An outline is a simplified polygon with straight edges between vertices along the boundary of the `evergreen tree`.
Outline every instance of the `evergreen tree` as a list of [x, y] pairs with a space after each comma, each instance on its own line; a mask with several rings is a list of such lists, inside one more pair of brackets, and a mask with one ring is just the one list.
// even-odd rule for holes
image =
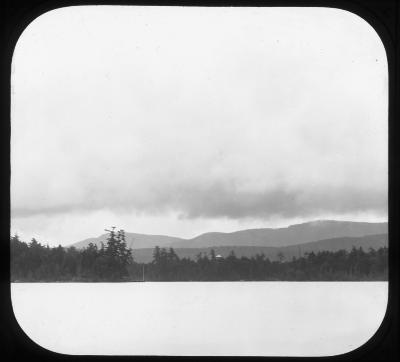
[[119, 281], [124, 279], [129, 274], [128, 270], [128, 266], [133, 262], [132, 251], [127, 246], [125, 238], [125, 234], [123, 230], [119, 230], [116, 235], [115, 231], [115, 227], [112, 227], [112, 230], [105, 230], [109, 231], [109, 235], [107, 239], [107, 244], [104, 251], [104, 265], [106, 272], [104, 276], [107, 280], [114, 281]]

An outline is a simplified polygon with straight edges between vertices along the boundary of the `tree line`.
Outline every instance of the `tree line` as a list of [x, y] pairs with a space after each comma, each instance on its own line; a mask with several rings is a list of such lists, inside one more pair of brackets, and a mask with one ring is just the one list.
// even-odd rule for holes
[[92, 243], [82, 249], [71, 247], [65, 248], [60, 245], [56, 247], [44, 246], [35, 239], [28, 243], [21, 241], [17, 235], [11, 237], [11, 282], [54, 282], [58, 281], [89, 282], [144, 281], [300, 281], [330, 281], [387, 280], [388, 274], [388, 247], [382, 247], [376, 250], [371, 248], [367, 251], [353, 247], [351, 251], [341, 250], [335, 252], [323, 251], [308, 253], [300, 257], [285, 261], [282, 254], [278, 255], [278, 260], [272, 261], [263, 254], [258, 254], [252, 257], [237, 257], [233, 251], [225, 258], [216, 255], [213, 249], [209, 254], [199, 253], [194, 260], [187, 258], [179, 258], [173, 248], [154, 247], [152, 262], [146, 263], [135, 263], [132, 250], [127, 247], [124, 230], [115, 231], [112, 227], [106, 242], [99, 247]]
[[65, 248], [60, 245], [56, 247], [45, 246], [39, 243], [34, 237], [29, 244], [21, 241], [17, 235], [11, 237], [10, 241], [11, 281], [25, 281], [29, 282], [40, 281], [89, 281], [93, 282], [104, 281], [120, 281], [129, 280], [129, 266], [133, 265], [132, 250], [126, 246], [125, 234], [123, 230], [116, 231], [113, 227], [109, 232], [106, 244], [102, 243], [100, 248], [91, 242], [85, 249], [79, 249], [72, 247]]

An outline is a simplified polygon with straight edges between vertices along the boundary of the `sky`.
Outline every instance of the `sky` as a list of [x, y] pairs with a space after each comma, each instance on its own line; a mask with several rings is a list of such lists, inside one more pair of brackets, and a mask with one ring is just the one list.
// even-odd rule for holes
[[129, 232], [160, 234], [190, 238], [208, 231], [232, 231], [250, 228], [277, 227], [318, 219], [369, 221], [387, 221], [388, 170], [387, 165], [388, 77], [386, 54], [379, 36], [365, 20], [347, 11], [327, 8], [236, 8], [80, 6], [53, 10], [38, 17], [25, 29], [17, 43], [12, 61], [11, 138], [11, 231], [27, 241], [34, 237], [51, 245], [65, 245], [104, 233], [104, 229], [114, 225]]

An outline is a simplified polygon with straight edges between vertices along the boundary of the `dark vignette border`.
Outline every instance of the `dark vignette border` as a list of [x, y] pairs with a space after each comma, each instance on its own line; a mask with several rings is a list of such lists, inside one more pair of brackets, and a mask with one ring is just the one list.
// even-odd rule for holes
[[[71, 356], [48, 351], [35, 343], [25, 334], [15, 319], [11, 304], [9, 256], [10, 218], [10, 94], [11, 62], [14, 49], [19, 37], [28, 24], [43, 13], [60, 7], [84, 5], [103, 5], [226, 6], [246, 6], [327, 7], [343, 9], [357, 14], [369, 23], [379, 35], [386, 49], [389, 75], [389, 231], [389, 300], [385, 317], [379, 329], [367, 343], [353, 351], [337, 356], [325, 357], [228, 357], [234, 359], [265, 359], [273, 361], [291, 360], [356, 361], [380, 361], [397, 360], [399, 353], [399, 265], [400, 261], [399, 248], [400, 237], [398, 221], [400, 205], [399, 194], [400, 178], [398, 172], [400, 168], [399, 131], [400, 114], [399, 109], [399, 91], [400, 83], [399, 68], [400, 46], [400, 0], [255, 0], [251, 1], [239, 0], [200, 1], [180, 0], [140, 0], [107, 0], [6, 0], [1, 3], [0, 19], [2, 48], [1, 67], [1, 109], [0, 132], [2, 139], [0, 146], [2, 185], [0, 196], [0, 227], [2, 247], [0, 255], [1, 259], [0, 266], [0, 351], [3, 356], [13, 360], [17, 358], [29, 361], [34, 357], [40, 360], [81, 361], [143, 359], [147, 360], [174, 359], [206, 359], [210, 357], [110, 356]], [[219, 357], [224, 360], [229, 358]]]

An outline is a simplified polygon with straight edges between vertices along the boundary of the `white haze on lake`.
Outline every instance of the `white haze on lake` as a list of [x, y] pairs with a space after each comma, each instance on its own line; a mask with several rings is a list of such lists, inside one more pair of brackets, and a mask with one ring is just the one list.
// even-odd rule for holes
[[62, 354], [127, 355], [172, 355], [201, 356], [206, 355], [229, 356], [325, 356], [346, 353], [361, 346], [371, 338], [381, 324], [386, 310], [388, 291], [387, 282], [226, 282], [164, 283], [32, 283], [11, 284], [12, 302], [17, 321], [28, 336], [35, 342], [45, 348]]

